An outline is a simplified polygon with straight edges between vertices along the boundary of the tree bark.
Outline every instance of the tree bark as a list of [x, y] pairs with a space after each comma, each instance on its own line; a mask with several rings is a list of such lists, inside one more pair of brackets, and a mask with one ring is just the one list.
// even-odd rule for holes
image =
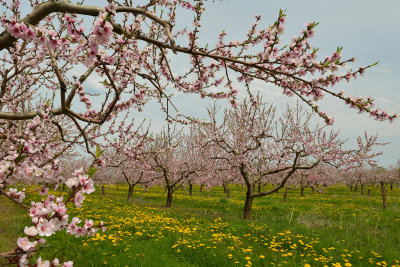
[[367, 195], [370, 196], [370, 189], [367, 190]]
[[356, 183], [354, 190], [354, 192], [357, 192], [357, 187], [358, 185]]
[[102, 194], [105, 195], [105, 189], [104, 185], [101, 186]]
[[227, 183], [223, 182], [223, 187], [224, 193], [227, 193], [227, 189], [226, 184]]
[[165, 207], [168, 208], [170, 208], [172, 204], [172, 194], [173, 196], [172, 188], [168, 186], [167, 189], [167, 199]]
[[393, 189], [393, 183], [391, 183], [390, 186], [391, 192]]
[[387, 198], [385, 185], [386, 184], [382, 183], [381, 184], [382, 199], [383, 209], [386, 209], [387, 203], [386, 196]]
[[62, 187], [63, 193], [65, 190], [65, 184], [64, 182]]
[[204, 184], [201, 184], [200, 188], [200, 192], [204, 191], [203, 190]]
[[246, 195], [246, 199], [244, 209], [243, 219], [250, 219], [251, 217], [251, 213], [253, 202], [254, 197], [253, 196], [253, 189], [251, 185], [249, 187], [249, 184], [247, 190]]
[[128, 192], [127, 201], [131, 201], [132, 199], [132, 198], [134, 187], [136, 185], [132, 184], [134, 185], [129, 184]]
[[261, 182], [259, 182], [258, 185], [258, 193], [262, 192], [261, 191]]
[[301, 196], [304, 197], [304, 191], [305, 187], [301, 187]]
[[363, 188], [364, 188], [363, 184], [361, 184], [361, 187], [360, 192], [362, 196], [363, 194]]
[[189, 183], [189, 196], [192, 196], [193, 194], [193, 184], [191, 183]]
[[230, 188], [228, 187], [227, 186], [226, 193], [228, 199], [231, 198], [230, 193]]
[[285, 188], [284, 196], [284, 200], [283, 198], [284, 202], [286, 202], [287, 198], [287, 196], [288, 188]]

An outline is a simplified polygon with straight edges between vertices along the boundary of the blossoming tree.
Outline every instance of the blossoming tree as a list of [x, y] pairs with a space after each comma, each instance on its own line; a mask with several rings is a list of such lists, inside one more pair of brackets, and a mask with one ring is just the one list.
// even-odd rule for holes
[[[214, 157], [224, 161], [230, 168], [233, 177], [237, 177], [245, 183], [247, 190], [243, 218], [250, 219], [252, 206], [254, 198], [269, 195], [277, 191], [284, 186], [297, 170], [310, 170], [324, 163], [346, 166], [348, 167], [362, 156], [370, 159], [376, 155], [370, 152], [377, 138], [373, 138], [367, 143], [359, 142], [359, 148], [355, 150], [345, 150], [341, 147], [345, 142], [339, 138], [339, 132], [326, 132], [325, 127], [312, 124], [313, 113], [305, 111], [299, 104], [294, 108], [288, 107], [282, 117], [276, 119], [274, 107], [262, 105], [259, 97], [255, 103], [246, 100], [233, 110], [225, 110], [223, 121], [219, 124], [215, 118], [216, 112], [210, 112], [212, 123], [202, 128], [204, 141], [204, 146], [218, 146], [224, 153]], [[256, 192], [256, 185], [265, 180], [277, 184], [272, 190]]]

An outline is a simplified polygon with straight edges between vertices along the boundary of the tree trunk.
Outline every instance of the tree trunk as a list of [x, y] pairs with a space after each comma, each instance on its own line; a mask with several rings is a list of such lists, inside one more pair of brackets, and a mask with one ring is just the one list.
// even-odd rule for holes
[[201, 184], [200, 188], [200, 192], [204, 191], [203, 190], [204, 184]]
[[172, 194], [173, 196], [172, 188], [168, 186], [167, 189], [167, 199], [165, 207], [168, 208], [170, 208], [172, 203]]
[[284, 202], [286, 202], [287, 196], [288, 188], [285, 188], [284, 197], [283, 201], [284, 199]]
[[132, 200], [132, 196], [134, 188], [135, 185], [133, 185], [129, 184], [128, 192], [127, 201], [131, 201]]
[[391, 192], [393, 189], [393, 183], [391, 183], [390, 186]]
[[105, 189], [104, 185], [101, 186], [102, 194], [105, 195]]
[[383, 203], [382, 201], [383, 205], [383, 209], [386, 209], [387, 203], [386, 197], [386, 193], [385, 184], [383, 183], [381, 183], [382, 199]]
[[357, 192], [357, 187], [358, 185], [356, 183], [354, 190], [354, 192]]
[[362, 196], [363, 194], [363, 186], [364, 188], [363, 184], [361, 184], [361, 187], [360, 192]]
[[193, 194], [193, 184], [191, 183], [189, 183], [189, 196], [192, 196]]
[[117, 184], [117, 191], [119, 191], [119, 184]]
[[350, 191], [353, 191], [353, 185], [351, 183], [350, 187]]
[[314, 194], [315, 190], [313, 186], [312, 189], [312, 194]]
[[305, 187], [301, 187], [301, 196], [304, 197], [304, 191]]
[[367, 195], [370, 196], [370, 189], [367, 190]]
[[228, 187], [227, 186], [226, 193], [228, 200], [231, 196], [230, 195], [230, 188]]
[[253, 188], [250, 186], [248, 186], [246, 194], [246, 199], [244, 208], [244, 212], [243, 219], [250, 219], [251, 217], [251, 213], [253, 202], [254, 197], [253, 196]]
[[64, 182], [62, 187], [63, 193], [65, 190], [65, 184]]
[[223, 182], [223, 187], [224, 193], [227, 193], [227, 189], [226, 184], [227, 183]]
[[258, 190], [257, 190], [259, 194], [261, 191], [261, 182], [259, 182], [258, 185]]

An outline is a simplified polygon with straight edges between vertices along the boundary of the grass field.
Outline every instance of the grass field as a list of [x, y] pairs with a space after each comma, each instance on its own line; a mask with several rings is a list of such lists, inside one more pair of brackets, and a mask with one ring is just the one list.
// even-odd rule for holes
[[[106, 194], [102, 195], [100, 190], [87, 197], [79, 213], [80, 219], [90, 218], [97, 222], [104, 221], [108, 226], [106, 232], [98, 232], [96, 236], [76, 238], [61, 232], [47, 240], [50, 247], [41, 251], [42, 258], [49, 259], [57, 257], [61, 260], [73, 260], [76, 266], [280, 266], [400, 266], [400, 189], [396, 188], [392, 191], [388, 190], [388, 209], [382, 210], [379, 188], [371, 188], [371, 196], [361, 195], [357, 192], [350, 192], [347, 187], [336, 187], [328, 188], [325, 194], [313, 194], [307, 190], [305, 197], [300, 197], [300, 191], [289, 190], [287, 201], [283, 203], [283, 192], [255, 200], [252, 220], [241, 220], [245, 191], [241, 187], [231, 186], [231, 199], [226, 198], [221, 188], [200, 192], [196, 187], [192, 197], [184, 190], [176, 191], [171, 209], [162, 209], [166, 196], [162, 188], [153, 188], [144, 193], [143, 189], [135, 188], [132, 202], [126, 203], [127, 187], [119, 187], [118, 192], [115, 187], [106, 188]], [[14, 246], [15, 238], [20, 236], [29, 219], [18, 206], [8, 203], [4, 196], [0, 196], [0, 251], [10, 250]], [[70, 206], [76, 215], [79, 210]]]

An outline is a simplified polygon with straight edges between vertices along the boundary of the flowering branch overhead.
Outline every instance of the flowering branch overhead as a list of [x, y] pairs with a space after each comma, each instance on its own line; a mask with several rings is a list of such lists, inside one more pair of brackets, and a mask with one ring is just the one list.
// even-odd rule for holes
[[[355, 59], [343, 60], [340, 48], [324, 60], [317, 60], [317, 50], [309, 44], [309, 39], [313, 36], [317, 23], [307, 23], [305, 29], [287, 45], [282, 47], [280, 37], [284, 31], [286, 15], [282, 10], [273, 24], [260, 30], [261, 16], [257, 16], [244, 41], [225, 41], [226, 32], [220, 34], [215, 48], [200, 47], [197, 43], [197, 35], [201, 26], [201, 16], [205, 9], [203, 1], [191, 2], [174, 1], [155, 2], [144, 7], [127, 6], [126, 3], [109, 5], [104, 8], [74, 4], [67, 1], [49, 1], [40, 4], [22, 20], [15, 11], [11, 16], [3, 15], [1, 22], [5, 29], [0, 36], [0, 49], [18, 52], [22, 49], [37, 48], [48, 45], [57, 52], [57, 59], [70, 61], [71, 68], [80, 61], [84, 61], [88, 68], [88, 76], [83, 75], [83, 82], [94, 70], [110, 80], [104, 83], [105, 89], [115, 91], [114, 99], [108, 102], [108, 108], [102, 112], [94, 111], [89, 108], [87, 114], [77, 114], [70, 107], [77, 88], [81, 86], [82, 80], [71, 87], [74, 82], [70, 81], [64, 83], [71, 90], [67, 98], [61, 101], [61, 107], [52, 109], [51, 115], [69, 114], [82, 121], [101, 124], [106, 121], [113, 111], [142, 104], [127, 88], [138, 83], [138, 77], [150, 81], [156, 91], [162, 91], [171, 86], [181, 91], [199, 93], [202, 97], [229, 98], [232, 104], [236, 106], [236, 96], [238, 91], [233, 85], [230, 72], [236, 73], [238, 82], [247, 85], [255, 80], [271, 83], [282, 89], [283, 94], [290, 96], [296, 95], [322, 117], [329, 125], [335, 121], [319, 109], [316, 103], [326, 93], [343, 101], [351, 107], [367, 113], [379, 120], [392, 120], [397, 117], [379, 109], [373, 109], [373, 98], [351, 97], [330, 88], [341, 81], [349, 81], [362, 74], [375, 63], [341, 75], [336, 72]], [[168, 59], [168, 51], [189, 55], [191, 63], [190, 71], [182, 75], [177, 75]], [[177, 6], [196, 13], [193, 29], [176, 30], [175, 20]], [[0, 118], [9, 119], [31, 119], [40, 113], [32, 112], [14, 113], [0, 112]], [[79, 16], [90, 16], [97, 17], [90, 32], [86, 33]], [[143, 88], [140, 98], [152, 96], [151, 88]], [[82, 90], [81, 99], [90, 107], [90, 100]], [[168, 19], [162, 19], [160, 14], [163, 9], [169, 10]], [[58, 17], [59, 30], [50, 22], [58, 18], [53, 14], [64, 14]], [[128, 101], [118, 104], [122, 95], [129, 97]], [[8, 80], [12, 71], [10, 68], [5, 76], [3, 82]], [[116, 14], [123, 14], [125, 18], [117, 22]], [[134, 15], [134, 24], [129, 23], [128, 17]], [[67, 65], [59, 74], [67, 75]], [[38, 63], [47, 64], [46, 59], [42, 57]], [[144, 47], [139, 45], [138, 41], [144, 41]], [[180, 41], [188, 37], [189, 43]], [[210, 88], [217, 88], [218, 92], [214, 91]]]

